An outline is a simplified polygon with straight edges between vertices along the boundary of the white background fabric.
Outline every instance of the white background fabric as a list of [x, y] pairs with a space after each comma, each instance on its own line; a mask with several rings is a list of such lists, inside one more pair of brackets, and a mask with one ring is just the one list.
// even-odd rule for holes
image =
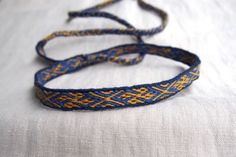
[[[67, 112], [59, 111], [42, 106], [34, 96], [33, 85], [34, 73], [47, 65], [37, 57], [34, 47], [39, 39], [56, 30], [94, 28], [123, 27], [109, 20], [85, 19], [78, 19], [66, 25], [67, 11], [72, 10], [80, 10], [101, 1], [89, 0], [49, 0], [0, 0], [0, 6], [0, 103], [0, 157], [7, 157], [73, 157], [77, 156], [98, 157], [112, 156], [117, 157], [146, 156], [195, 157], [200, 156], [217, 157], [236, 157], [236, 151], [236, 58], [236, 21], [236, 0], [184, 0], [180, 1], [172, 0], [149, 0], [148, 2], [167, 11], [170, 17], [168, 26], [164, 32], [153, 37], [144, 38], [146, 42], [162, 45], [169, 45], [186, 49], [199, 55], [202, 61], [200, 79], [189, 88], [171, 98], [154, 105], [134, 108], [94, 112], [86, 111], [79, 111]], [[182, 71], [185, 66], [160, 57], [147, 56], [143, 62], [134, 66], [120, 66], [113, 63], [107, 63], [87, 68], [79, 72], [61, 77], [51, 82], [46, 86], [65, 88], [88, 88], [133, 85], [139, 83], [147, 83], [156, 82], [170, 78]], [[53, 40], [47, 47], [50, 56], [61, 58], [72, 56], [76, 54], [92, 52], [123, 43], [134, 42], [130, 37], [103, 36], [99, 37], [73, 38]], [[141, 12], [135, 1], [128, 0], [111, 7], [107, 10], [128, 20], [138, 28], [149, 28], [158, 24], [158, 18], [147, 12]]]

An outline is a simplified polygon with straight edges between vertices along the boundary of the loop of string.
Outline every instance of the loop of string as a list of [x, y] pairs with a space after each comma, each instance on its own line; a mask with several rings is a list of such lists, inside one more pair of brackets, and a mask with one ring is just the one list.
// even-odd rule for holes
[[[138, 44], [143, 44], [142, 36], [150, 36], [159, 33], [164, 30], [167, 24], [168, 16], [166, 12], [145, 2], [142, 0], [137, 0], [138, 4], [142, 9], [147, 10], [153, 12], [161, 18], [161, 23], [159, 26], [148, 29], [138, 29], [125, 20], [117, 16], [110, 13], [103, 11], [99, 11], [106, 7], [121, 1], [122, 0], [111, 0], [104, 2], [83, 10], [79, 11], [70, 11], [68, 14], [69, 17], [67, 21], [68, 22], [78, 17], [97, 17], [109, 19], [114, 21], [126, 27], [125, 29], [119, 28], [94, 29], [79, 30], [57, 31], [52, 33], [37, 43], [36, 50], [39, 56], [47, 60], [48, 61], [57, 62], [62, 60], [57, 60], [46, 55], [44, 47], [50, 40], [60, 37], [80, 37], [84, 36], [107, 35], [122, 35], [135, 36]], [[142, 61], [145, 55], [145, 51], [141, 51], [137, 57], [133, 58], [124, 58], [117, 56], [111, 55], [108, 60], [119, 64], [126, 65], [131, 65], [136, 64]]]

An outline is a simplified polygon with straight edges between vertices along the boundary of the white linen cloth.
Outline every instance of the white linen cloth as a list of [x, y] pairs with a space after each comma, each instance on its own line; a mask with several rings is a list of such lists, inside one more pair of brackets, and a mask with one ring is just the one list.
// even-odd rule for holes
[[[0, 157], [86, 157], [129, 157], [133, 156], [140, 157], [152, 157], [156, 156], [165, 157], [196, 157], [200, 156], [215, 157], [236, 157], [236, 151], [236, 43], [236, 14], [235, 10], [236, 0], [184, 0], [180, 1], [170, 0], [148, 0], [146, 1], [167, 11], [170, 16], [168, 26], [164, 32], [153, 37], [144, 38], [146, 42], [161, 45], [169, 45], [186, 49], [199, 55], [202, 61], [200, 79], [189, 88], [169, 99], [150, 106], [93, 112], [89, 111], [79, 111], [65, 112], [45, 107], [35, 98], [33, 88], [34, 72], [47, 66], [35, 53], [36, 42], [55, 30], [92, 28], [123, 27], [109, 20], [87, 19], [77, 19], [69, 24], [65, 23], [67, 16], [67, 11], [82, 9], [102, 1], [88, 0], [39, 0], [0, 0], [0, 7], [0, 126]], [[122, 66], [112, 63], [106, 63], [90, 67], [70, 75], [66, 75], [50, 82], [47, 86], [58, 88], [86, 88], [122, 86], [144, 83], [158, 82], [175, 76], [186, 67], [176, 62], [159, 57], [147, 55], [142, 63], [132, 66]], [[47, 45], [47, 50], [50, 56], [63, 58], [82, 53], [88, 53], [100, 50], [123, 43], [133, 42], [133, 38], [122, 36], [104, 36], [100, 37], [72, 38], [54, 40]], [[149, 28], [158, 24], [158, 19], [153, 14], [141, 11], [136, 2], [127, 0], [106, 9], [104, 9], [123, 17], [139, 28]]]

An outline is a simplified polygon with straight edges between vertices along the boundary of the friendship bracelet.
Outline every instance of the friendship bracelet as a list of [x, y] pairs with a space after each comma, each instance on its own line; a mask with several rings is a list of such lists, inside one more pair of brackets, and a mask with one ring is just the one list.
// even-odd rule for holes
[[[102, 3], [81, 11], [77, 11], [69, 12], [69, 17], [68, 22], [77, 17], [101, 17], [113, 20], [127, 27], [126, 29], [92, 29], [68, 31], [56, 31], [37, 43], [36, 50], [38, 55], [44, 59], [53, 63], [53, 64], [39, 71], [35, 75], [35, 85], [36, 95], [44, 105], [61, 110], [98, 110], [140, 106], [152, 104], [174, 95], [188, 86], [199, 77], [199, 71], [200, 59], [196, 55], [184, 50], [176, 48], [159, 46], [144, 43], [141, 36], [152, 35], [158, 33], [164, 29], [167, 23], [167, 14], [163, 11], [148, 4], [140, 0], [138, 0], [138, 4], [144, 9], [152, 11], [161, 17], [162, 22], [160, 26], [145, 30], [137, 29], [126, 21], [112, 14], [98, 10], [122, 0], [109, 0], [108, 2]], [[141, 62], [146, 54], [160, 56], [184, 63], [190, 67], [172, 79], [156, 83], [148, 84], [143, 84], [131, 86], [110, 88], [88, 89], [55, 89], [45, 87], [46, 83], [62, 75], [74, 72], [89, 66], [105, 62], [110, 61], [125, 65], [132, 65]], [[79, 55], [63, 60], [57, 60], [46, 55], [44, 48], [45, 45], [51, 40], [58, 37], [71, 37], [95, 35], [106, 35], [106, 34], [135, 36], [137, 39], [137, 44], [127, 44], [114, 47], [108, 49], [85, 55]], [[139, 54], [139, 56], [131, 59], [125, 58], [121, 58], [122, 55], [126, 55], [128, 54]]]
[[[152, 104], [174, 95], [191, 84], [195, 80], [199, 77], [199, 68], [200, 62], [199, 58], [195, 55], [182, 49], [158, 46], [149, 44], [129, 44], [115, 47], [95, 53], [84, 55], [79, 55], [54, 64], [36, 73], [35, 78], [35, 83], [36, 95], [44, 105], [61, 110], [99, 110], [116, 108], [142, 106]], [[171, 79], [157, 83], [147, 84], [142, 84], [133, 86], [109, 88], [91, 89], [54, 89], [45, 87], [45, 84], [51, 80], [65, 74], [71, 73], [92, 65], [108, 61], [111, 55], [119, 56], [131, 53], [142, 53], [161, 56], [183, 63], [191, 67]]]
[[[81, 31], [77, 30], [71, 31], [58, 31], [53, 33], [49, 35], [45, 38], [43, 40], [39, 41], [36, 47], [36, 50], [39, 56], [49, 61], [54, 62], [60, 61], [61, 60], [56, 60], [47, 56], [45, 52], [44, 47], [47, 43], [49, 41], [57, 37], [64, 37], [81, 36], [102, 35], [108, 34], [119, 35], [132, 35], [136, 36], [138, 44], [139, 43], [143, 43], [141, 36], [148, 35], [153, 35], [162, 31], [163, 31], [166, 26], [168, 20], [168, 16], [166, 12], [158, 8], [152, 6], [148, 4], [141, 0], [138, 0], [138, 2], [139, 6], [146, 10], [152, 11], [153, 12], [159, 16], [160, 16], [161, 20], [161, 24], [159, 27], [155, 27], [150, 29], [144, 29], [146, 30], [138, 29], [134, 28], [133, 26], [126, 21], [122, 19], [117, 16], [110, 14], [110, 13], [98, 11], [98, 10], [115, 3], [120, 1], [122, 0], [110, 0], [81, 11], [76, 11], [70, 12], [68, 13], [69, 17], [68, 21], [70, 21], [76, 17], [101, 17], [110, 19], [119, 23], [127, 27], [126, 29], [90, 29]], [[121, 58], [117, 56], [111, 56], [110, 61], [125, 65], [131, 65], [136, 64], [143, 60], [144, 54], [139, 54], [139, 56], [133, 59], [123, 58]]]

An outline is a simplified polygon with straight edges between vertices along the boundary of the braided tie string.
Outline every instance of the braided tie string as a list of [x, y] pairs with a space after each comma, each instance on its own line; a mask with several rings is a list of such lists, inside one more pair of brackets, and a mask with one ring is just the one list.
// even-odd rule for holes
[[[52, 33], [37, 43], [36, 50], [39, 55], [40, 56], [45, 59], [52, 62], [55, 62], [60, 61], [54, 59], [47, 56], [45, 52], [44, 47], [49, 41], [58, 37], [79, 37], [83, 36], [104, 35], [122, 35], [135, 36], [138, 44], [144, 43], [141, 37], [142, 36], [150, 36], [158, 33], [162, 31], [163, 31], [166, 26], [168, 20], [168, 16], [166, 12], [158, 8], [152, 6], [148, 4], [141, 0], [137, 0], [140, 7], [146, 10], [151, 11], [160, 16], [161, 20], [161, 24], [160, 26], [148, 29], [137, 29], [128, 22], [126, 20], [122, 19], [117, 16], [107, 12], [102, 11], [98, 11], [103, 8], [121, 1], [122, 0], [110, 0], [105, 2], [83, 10], [81, 11], [72, 11], [68, 13], [69, 17], [67, 21], [69, 22], [73, 19], [77, 17], [101, 17], [109, 19], [119, 23], [120, 24], [126, 26], [125, 30], [120, 28], [104, 29], [95, 29], [79, 30], [61, 31], [57, 31]], [[109, 61], [115, 62], [119, 64], [127, 65], [131, 65], [136, 64], [142, 61], [145, 55], [145, 52], [140, 52], [140, 53], [137, 57], [129, 59], [127, 58], [122, 58], [118, 56], [111, 56], [109, 57]]]

